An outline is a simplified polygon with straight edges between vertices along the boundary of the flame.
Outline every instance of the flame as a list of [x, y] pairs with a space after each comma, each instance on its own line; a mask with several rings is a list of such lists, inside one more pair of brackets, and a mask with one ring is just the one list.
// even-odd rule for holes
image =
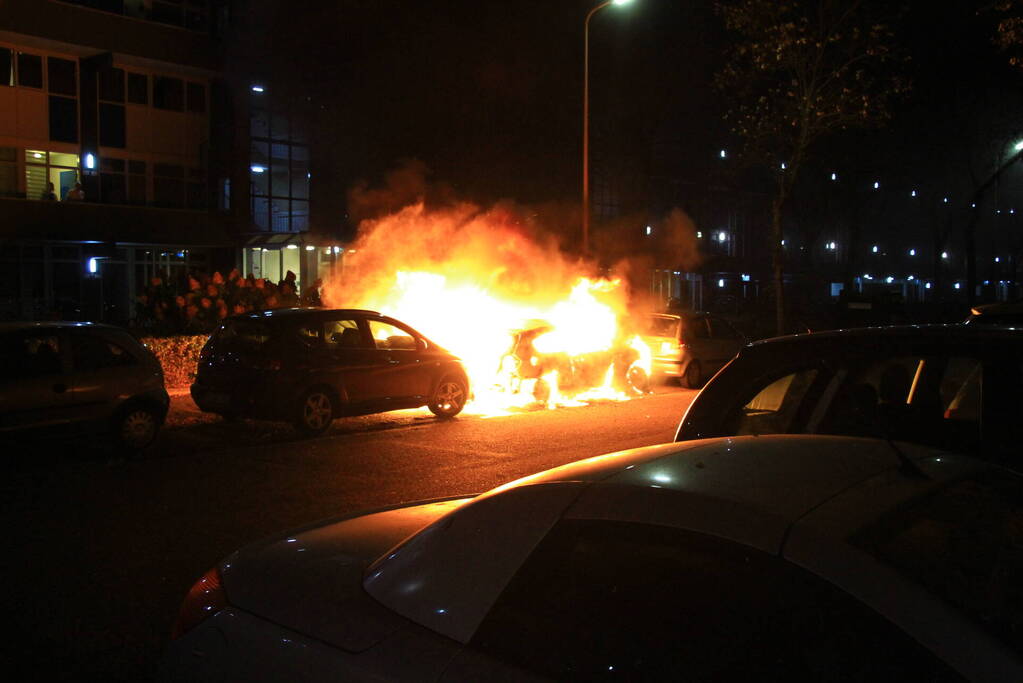
[[461, 358], [469, 375], [474, 396], [466, 412], [493, 416], [517, 409], [580, 405], [593, 400], [624, 400], [643, 391], [646, 384], [629, 381], [648, 376], [651, 351], [638, 337], [627, 337], [621, 328], [628, 311], [628, 289], [620, 279], [593, 277], [589, 265], [570, 261], [552, 244], [527, 235], [515, 212], [500, 208], [483, 213], [468, 204], [432, 212], [417, 203], [385, 218], [363, 223], [356, 246], [357, 259], [347, 263], [344, 275], [326, 283], [322, 296], [327, 306], [374, 309], [403, 321]]

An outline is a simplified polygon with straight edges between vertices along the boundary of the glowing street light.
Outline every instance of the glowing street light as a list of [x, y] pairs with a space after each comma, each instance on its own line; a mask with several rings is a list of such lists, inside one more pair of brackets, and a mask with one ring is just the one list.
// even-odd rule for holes
[[626, 4], [632, 0], [605, 0], [592, 8], [586, 16], [584, 23], [584, 70], [583, 93], [583, 146], [582, 213], [583, 253], [589, 253], [589, 246], [590, 209], [589, 190], [589, 23], [593, 15], [609, 5], [621, 6]]

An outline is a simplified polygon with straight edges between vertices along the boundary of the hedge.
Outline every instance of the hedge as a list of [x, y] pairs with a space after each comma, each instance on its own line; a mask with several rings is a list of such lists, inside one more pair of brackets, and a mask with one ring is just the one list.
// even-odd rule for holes
[[193, 376], [197, 367], [199, 355], [209, 335], [183, 335], [168, 337], [142, 337], [141, 340], [159, 359], [163, 368], [166, 386], [169, 391], [180, 390], [187, 390], [193, 380]]

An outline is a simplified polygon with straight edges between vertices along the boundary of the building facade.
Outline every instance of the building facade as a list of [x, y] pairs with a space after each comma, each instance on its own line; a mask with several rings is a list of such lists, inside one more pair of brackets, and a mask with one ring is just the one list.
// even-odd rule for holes
[[272, 86], [247, 73], [227, 72], [232, 4], [229, 0], [8, 0], [0, 5], [0, 319], [85, 319], [131, 324], [137, 296], [155, 278], [174, 283], [193, 273], [239, 270], [278, 281], [291, 269], [305, 286], [335, 268], [344, 252], [327, 225], [317, 238], [310, 238], [311, 172], [307, 136], [296, 101], [275, 101]]

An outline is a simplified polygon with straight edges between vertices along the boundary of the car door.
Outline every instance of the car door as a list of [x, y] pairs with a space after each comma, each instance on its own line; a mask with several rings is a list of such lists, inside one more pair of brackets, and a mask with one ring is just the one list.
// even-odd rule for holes
[[68, 423], [72, 420], [71, 387], [65, 341], [56, 329], [38, 329], [7, 333], [0, 340], [0, 432]]
[[130, 396], [137, 382], [136, 377], [138, 360], [122, 346], [107, 339], [98, 330], [74, 329], [68, 332], [72, 372], [72, 386], [71, 401], [76, 420], [97, 421], [110, 417], [118, 404]]
[[689, 355], [704, 367], [704, 376], [709, 378], [710, 374], [706, 368], [710, 367], [715, 357], [714, 343], [711, 338], [709, 325], [705, 316], [695, 316], [693, 317], [683, 318], [681, 335], [683, 344], [688, 347]]
[[364, 321], [350, 316], [326, 319], [322, 324], [323, 353], [325, 357], [324, 366], [337, 376], [347, 394], [349, 402], [353, 404], [363, 404], [381, 400], [385, 395], [379, 378], [384, 372], [386, 366], [385, 361], [376, 351]]
[[424, 362], [422, 351], [426, 346], [411, 331], [386, 320], [369, 318], [366, 322], [378, 356], [374, 364], [380, 369], [374, 380], [387, 400], [397, 403], [424, 401], [429, 392], [432, 375], [430, 365]]

